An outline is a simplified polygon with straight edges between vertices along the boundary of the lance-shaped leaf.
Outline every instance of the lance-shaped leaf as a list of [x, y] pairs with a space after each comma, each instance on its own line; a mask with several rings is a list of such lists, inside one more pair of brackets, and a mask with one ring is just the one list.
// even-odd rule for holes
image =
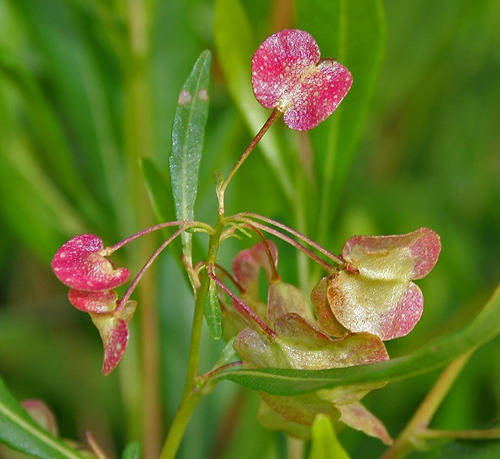
[[204, 308], [204, 314], [210, 335], [213, 339], [218, 340], [222, 337], [222, 313], [218, 298], [217, 289], [215, 282], [212, 279], [209, 284], [208, 292]]
[[337, 387], [351, 384], [392, 381], [400, 380], [420, 375], [444, 366], [466, 352], [478, 348], [500, 334], [500, 285], [494, 293], [492, 297], [484, 306], [480, 314], [463, 329], [459, 331], [432, 341], [420, 348], [412, 354], [387, 361], [379, 362], [367, 365], [316, 371], [272, 368], [252, 369], [231, 369], [216, 376], [215, 381], [226, 379], [236, 382], [254, 390], [263, 391], [277, 395], [289, 395], [298, 394], [325, 388]]
[[359, 402], [348, 405], [339, 405], [338, 408], [341, 414], [340, 421], [354, 429], [359, 430], [368, 435], [379, 438], [386, 444], [391, 444], [392, 440], [383, 423], [370, 412]]
[[312, 435], [311, 450], [308, 459], [349, 459], [349, 456], [344, 449], [338, 440], [332, 425], [331, 420], [323, 414], [318, 414], [316, 417], [312, 426]]
[[335, 317], [344, 327], [353, 332], [367, 332], [375, 334], [383, 340], [389, 340], [408, 334], [415, 326], [423, 313], [423, 295], [419, 288], [410, 280], [422, 278], [432, 269], [437, 261], [441, 248], [439, 236], [433, 231], [427, 228], [422, 228], [409, 234], [398, 236], [357, 236], [349, 239], [343, 247], [342, 258], [359, 272], [357, 273], [348, 270], [339, 272], [330, 282], [328, 289], [328, 300]]
[[[172, 151], [169, 164], [171, 177], [171, 182], [178, 220], [194, 220], [194, 206], [197, 192], [199, 169], [204, 142], [206, 120], [207, 122], [209, 102], [208, 91], [210, 76], [211, 53], [206, 49], [197, 60], [179, 95], [178, 104], [175, 116], [172, 134]], [[192, 235], [188, 233], [182, 233], [184, 255], [191, 264], [191, 243]]]
[[333, 113], [349, 90], [352, 83], [352, 77], [348, 69], [332, 59], [320, 59], [320, 50], [314, 38], [308, 33], [302, 30], [292, 29], [286, 29], [273, 34], [264, 41], [255, 53], [252, 60], [252, 83], [254, 92], [257, 99], [265, 108], [276, 108], [284, 113], [283, 119], [286, 125], [292, 129], [302, 131], [312, 129]]
[[105, 257], [106, 251], [103, 246], [102, 240], [97, 236], [89, 234], [84, 234], [75, 237], [68, 241], [58, 250], [53, 259], [51, 265], [53, 271], [60, 281], [73, 289], [91, 291], [98, 291], [109, 290], [121, 285], [128, 281], [130, 274], [126, 268], [115, 268], [111, 262]]
[[17, 450], [34, 457], [47, 458], [63, 457], [73, 459], [81, 459], [80, 453], [63, 442], [57, 439], [50, 433], [46, 430], [40, 427], [17, 401], [10, 392], [0, 377], [0, 442], [5, 444]]
[[[277, 319], [274, 326], [277, 335], [272, 337], [264, 333], [256, 327], [247, 327], [236, 338], [234, 347], [248, 368], [289, 368], [307, 370], [315, 370], [359, 365], [365, 363], [387, 360], [388, 355], [382, 342], [378, 337], [366, 333], [350, 335], [337, 339], [330, 338], [326, 334], [310, 325], [304, 318], [294, 313], [288, 313]], [[263, 393], [261, 395], [266, 404], [288, 422], [306, 425], [310, 425], [318, 413], [325, 413], [333, 419], [338, 419], [341, 415], [336, 405], [356, 403], [370, 390], [382, 387], [383, 383], [363, 385], [355, 385], [297, 395], [291, 397], [274, 395]]]

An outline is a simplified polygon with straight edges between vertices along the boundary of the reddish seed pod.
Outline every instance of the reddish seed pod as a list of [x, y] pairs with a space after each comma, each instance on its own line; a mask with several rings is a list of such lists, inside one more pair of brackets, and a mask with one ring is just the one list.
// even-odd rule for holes
[[319, 47], [313, 37], [305, 31], [294, 29], [286, 29], [273, 34], [264, 41], [255, 53], [252, 60], [252, 82], [254, 93], [258, 101], [266, 108], [276, 108], [284, 113], [284, 122], [290, 129], [302, 131], [309, 130], [315, 127], [334, 112], [351, 87], [352, 83], [352, 76], [347, 68], [332, 59], [321, 59]]
[[103, 241], [98, 237], [91, 234], [85, 234], [74, 237], [64, 244], [57, 252], [52, 261], [52, 270], [61, 282], [73, 289], [87, 291], [100, 291], [113, 289], [123, 284], [128, 281], [130, 274], [126, 268], [115, 268], [111, 262], [103, 255]]

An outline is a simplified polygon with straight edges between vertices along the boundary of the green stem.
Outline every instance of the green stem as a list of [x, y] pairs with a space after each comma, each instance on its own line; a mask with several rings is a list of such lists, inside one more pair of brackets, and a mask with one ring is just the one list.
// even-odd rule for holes
[[495, 440], [500, 439], [500, 429], [472, 430], [446, 430], [424, 429], [419, 436], [426, 439], [450, 439], [473, 440]]
[[[199, 364], [201, 337], [204, 313], [204, 307], [211, 278], [207, 275], [202, 280], [201, 285], [196, 295], [191, 335], [190, 347], [184, 391], [178, 409], [171, 426], [159, 459], [173, 459], [177, 452], [191, 416], [198, 401], [202, 395], [197, 386], [197, 379], [199, 368]], [[208, 250], [207, 265], [215, 264], [217, 260], [217, 253], [219, 248], [221, 236], [225, 223], [223, 215], [220, 215], [213, 233], [210, 237]]]
[[439, 406], [458, 376], [472, 354], [473, 350], [464, 354], [455, 360], [445, 369], [436, 382], [401, 434], [392, 446], [382, 457], [382, 459], [395, 459], [404, 457], [415, 448], [413, 446], [426, 437], [427, 427]]

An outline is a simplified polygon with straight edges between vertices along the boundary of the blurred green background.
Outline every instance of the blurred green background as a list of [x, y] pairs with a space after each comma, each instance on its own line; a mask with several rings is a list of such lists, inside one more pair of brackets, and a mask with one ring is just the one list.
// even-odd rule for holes
[[[200, 0], [155, 1], [71, 0], [4, 0], [0, 2], [0, 322], [0, 373], [17, 398], [42, 398], [55, 410], [63, 436], [82, 439], [83, 430], [90, 429], [113, 458], [132, 440], [145, 441], [141, 405], [144, 389], [140, 327], [152, 318], [140, 313], [132, 328], [132, 342], [121, 368], [108, 378], [100, 376], [101, 341], [87, 316], [69, 307], [65, 289], [50, 272], [50, 259], [62, 242], [79, 233], [93, 231], [110, 244], [155, 222], [140, 175], [139, 157], [150, 157], [166, 177], [172, 125], [178, 94], [198, 55], [206, 48], [213, 50], [211, 103], [196, 211], [198, 219], [214, 223], [216, 206], [212, 174], [216, 168], [226, 174], [255, 132], [248, 129], [238, 98], [227, 89], [228, 73], [218, 54], [214, 16], [232, 2]], [[283, 177], [266, 163], [259, 148], [238, 173], [228, 192], [229, 212], [254, 211], [298, 228], [337, 253], [345, 240], [353, 234], [396, 234], [428, 225], [442, 236], [442, 256], [431, 275], [419, 282], [427, 300], [423, 319], [409, 336], [387, 344], [392, 356], [407, 354], [432, 338], [458, 328], [472, 318], [497, 285], [500, 268], [500, 3], [493, 0], [452, 0], [409, 2], [386, 0], [385, 13], [384, 57], [360, 138], [343, 172], [332, 185], [328, 213], [319, 203], [324, 182], [320, 133], [300, 136], [273, 125], [287, 174], [297, 194], [289, 200], [280, 184]], [[255, 421], [257, 397], [225, 382], [197, 408], [182, 449], [182, 457], [278, 457], [286, 442], [282, 436], [264, 431]], [[154, 312], [161, 350], [159, 418], [168, 426], [182, 390], [189, 339], [192, 299], [173, 255], [163, 256], [148, 284], [159, 305]], [[445, 428], [481, 428], [498, 419], [500, 410], [498, 338], [476, 352], [442, 406], [431, 426]], [[324, 52], [342, 60], [342, 46], [325, 42], [333, 25], [321, 21], [323, 12], [343, 6], [343, 1], [294, 2], [286, 0], [246, 0], [241, 2], [250, 26], [251, 51], [271, 33], [281, 28], [319, 23], [317, 29], [308, 28]], [[365, 403], [385, 422], [391, 434], [396, 437], [438, 374], [398, 382], [368, 396]], [[383, 449], [378, 441], [347, 430], [339, 438], [353, 457], [377, 457]], [[305, 279], [297, 274], [297, 260], [292, 250], [280, 245], [282, 277], [308, 285], [317, 273], [310, 268]], [[122, 254], [121, 262], [137, 272], [150, 243]], [[206, 339], [203, 347], [204, 369], [209, 370], [221, 345]], [[220, 262], [229, 266], [230, 257], [246, 243], [231, 242], [224, 246]], [[310, 139], [313, 158], [305, 162], [302, 154]], [[357, 111], [346, 97], [345, 110]], [[356, 55], [349, 55], [356, 69]]]

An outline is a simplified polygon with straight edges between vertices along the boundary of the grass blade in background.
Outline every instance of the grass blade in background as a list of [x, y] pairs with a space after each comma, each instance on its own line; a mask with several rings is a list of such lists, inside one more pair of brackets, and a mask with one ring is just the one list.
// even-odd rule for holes
[[319, 242], [323, 243], [338, 201], [340, 191], [345, 182], [356, 148], [361, 136], [384, 53], [385, 47], [385, 28], [383, 6], [381, 0], [297, 0], [298, 26], [310, 32], [318, 41], [323, 57], [333, 57], [348, 67], [353, 76], [353, 85], [338, 111], [310, 133], [315, 155], [316, 171], [321, 187], [318, 230]]
[[[178, 106], [176, 112], [172, 134], [172, 152], [170, 158], [170, 164], [171, 182], [178, 220], [194, 220], [194, 206], [196, 198], [198, 183], [199, 169], [204, 141], [206, 120], [208, 116], [208, 89], [210, 78], [211, 53], [207, 49], [199, 57], [179, 96]], [[182, 236], [184, 256], [190, 265], [192, 260], [192, 234], [184, 232]]]
[[318, 414], [315, 419], [312, 426], [312, 437], [311, 450], [308, 459], [349, 459], [349, 456], [344, 449], [338, 440], [329, 417], [323, 414]]
[[[263, 109], [255, 99], [251, 84], [251, 58], [257, 48], [252, 37], [252, 31], [244, 10], [238, 0], [217, 0], [215, 4], [215, 14], [214, 35], [218, 56], [229, 92], [236, 103], [253, 136], [261, 129], [271, 112]], [[285, 195], [290, 202], [294, 195], [293, 187], [288, 170], [285, 165], [276, 135], [272, 129], [263, 137], [259, 145]]]
[[444, 366], [466, 352], [477, 348], [485, 344], [500, 333], [500, 287], [498, 287], [493, 296], [476, 318], [467, 326], [459, 332], [436, 339], [408, 356], [377, 363], [352, 367], [316, 371], [267, 369], [257, 370], [239, 370], [229, 371], [220, 375], [217, 379], [228, 379], [255, 390], [267, 392], [276, 395], [291, 395], [326, 388], [337, 387], [345, 385], [392, 381], [404, 379], [428, 372]]
[[68, 446], [54, 438], [51, 434], [39, 427], [10, 393], [0, 377], [0, 441], [15, 448], [20, 451], [37, 457], [50, 459], [60, 457], [77, 459], [82, 458], [80, 454]]

